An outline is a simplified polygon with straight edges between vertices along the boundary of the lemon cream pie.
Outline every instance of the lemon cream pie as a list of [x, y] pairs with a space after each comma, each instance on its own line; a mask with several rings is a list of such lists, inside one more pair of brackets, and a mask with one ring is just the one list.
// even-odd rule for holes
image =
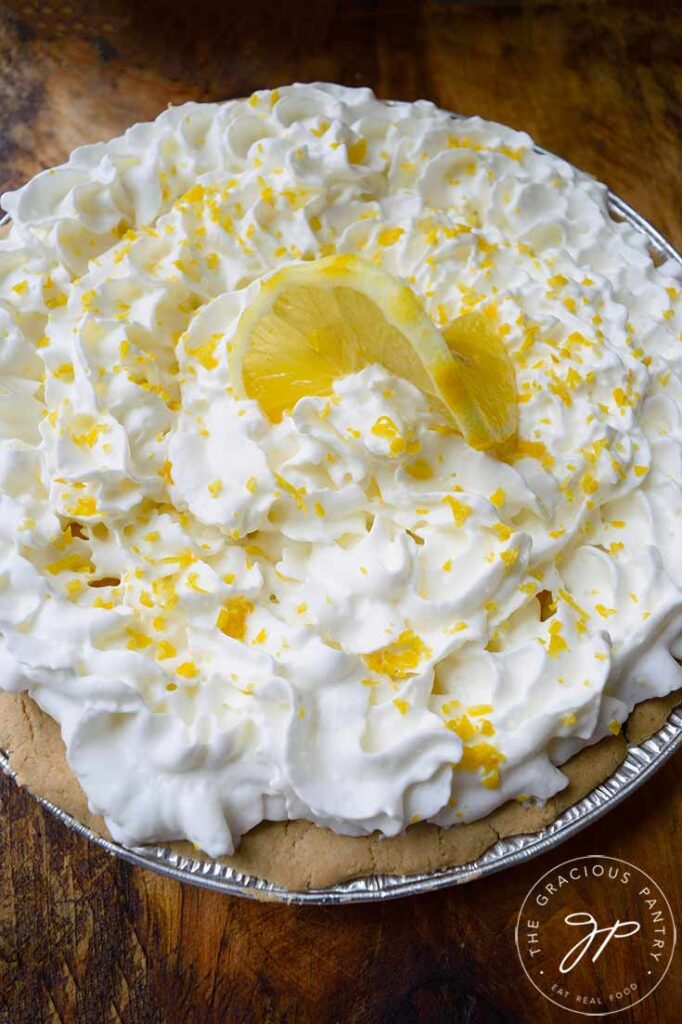
[[636, 703], [668, 694], [682, 684], [682, 356], [678, 265], [654, 266], [641, 235], [608, 216], [605, 188], [556, 157], [536, 152], [528, 135], [475, 118], [457, 120], [427, 102], [381, 104], [369, 90], [299, 84], [220, 104], [186, 103], [110, 142], [85, 147], [1, 200], [12, 224], [0, 247], [1, 688], [29, 698], [59, 724], [71, 771], [113, 838], [127, 845], [187, 839], [211, 856], [229, 855], [260, 822], [304, 821], [353, 837], [397, 836], [419, 821], [455, 832], [510, 801], [542, 805], [567, 785], [561, 766], [579, 750], [619, 731]]

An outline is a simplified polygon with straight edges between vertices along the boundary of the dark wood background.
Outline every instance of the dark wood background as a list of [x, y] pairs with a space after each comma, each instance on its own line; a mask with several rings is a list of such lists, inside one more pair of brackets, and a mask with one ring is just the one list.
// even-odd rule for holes
[[[152, 118], [169, 102], [232, 97], [295, 80], [323, 79], [373, 86], [381, 97], [430, 98], [445, 107], [506, 122], [609, 183], [676, 243], [682, 244], [680, 110], [681, 7], [671, 2], [428, 2], [281, 0], [276, 4], [157, 0], [73, 0], [69, 3], [37, 1], [0, 3], [0, 189], [18, 185], [41, 167], [59, 163], [76, 144], [111, 136], [137, 120]], [[0, 1024], [109, 1024], [179, 1024], [183, 1022], [356, 1022], [362, 1024], [549, 1022], [570, 1017], [540, 997], [522, 974], [513, 944], [515, 918], [527, 889], [544, 871], [570, 857], [589, 852], [617, 856], [638, 864], [661, 884], [682, 924], [682, 760], [679, 756], [624, 805], [554, 853], [499, 876], [450, 891], [373, 906], [290, 908], [219, 897], [124, 865], [71, 834], [5, 779], [0, 780]], [[678, 960], [652, 998], [614, 1019], [625, 1024], [675, 1024], [682, 1019], [682, 970]]]

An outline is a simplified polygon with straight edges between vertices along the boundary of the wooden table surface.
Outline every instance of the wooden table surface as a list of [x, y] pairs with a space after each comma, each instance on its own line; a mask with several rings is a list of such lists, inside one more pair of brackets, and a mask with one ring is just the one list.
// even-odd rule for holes
[[[0, 190], [20, 184], [41, 167], [56, 164], [77, 144], [113, 136], [134, 121], [152, 118], [169, 102], [229, 98], [295, 80], [323, 79], [373, 87], [381, 97], [433, 99], [441, 106], [509, 123], [608, 183], [677, 244], [682, 244], [679, 67], [682, 13], [677, 3], [490, 2], [361, 2], [197, 3], [33, 0], [0, 4]], [[239, 1022], [487, 1022], [576, 1020], [543, 999], [522, 975], [514, 946], [514, 921], [527, 889], [543, 872], [569, 858], [590, 852], [621, 857], [645, 869], [662, 885], [681, 923], [682, 759], [678, 756], [625, 804], [552, 854], [501, 875], [441, 893], [376, 905], [299, 909], [222, 897], [119, 863], [69, 832], [6, 779], [0, 780], [0, 1024]], [[674, 1024], [682, 1018], [680, 953], [665, 981], [647, 1001], [612, 1020]]]

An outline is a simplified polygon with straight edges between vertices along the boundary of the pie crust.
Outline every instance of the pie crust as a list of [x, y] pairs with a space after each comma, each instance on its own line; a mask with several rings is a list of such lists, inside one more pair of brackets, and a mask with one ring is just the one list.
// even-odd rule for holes
[[[561, 768], [569, 779], [568, 787], [541, 806], [509, 802], [480, 820], [444, 829], [424, 822], [410, 827], [402, 834], [392, 838], [342, 836], [307, 821], [263, 822], [245, 836], [235, 854], [218, 860], [238, 871], [262, 878], [292, 891], [324, 887], [375, 874], [414, 875], [433, 871], [473, 861], [500, 838], [538, 831], [608, 778], [624, 760], [629, 746], [638, 745], [662, 727], [672, 710], [682, 702], [682, 689], [667, 696], [643, 701], [633, 710], [620, 735], [606, 738], [576, 754]], [[0, 747], [8, 753], [17, 781], [104, 837], [111, 838], [102, 818], [91, 813], [84, 793], [69, 766], [59, 727], [27, 694], [0, 693]], [[196, 859], [210, 859], [185, 841], [170, 844], [175, 852]]]

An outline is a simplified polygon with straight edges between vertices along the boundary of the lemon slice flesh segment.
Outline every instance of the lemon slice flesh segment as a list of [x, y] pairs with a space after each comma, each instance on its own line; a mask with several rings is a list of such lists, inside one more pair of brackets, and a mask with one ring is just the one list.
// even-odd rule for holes
[[514, 366], [504, 344], [489, 317], [481, 312], [471, 312], [458, 317], [442, 332], [453, 358], [452, 379], [446, 384], [452, 399], [450, 407], [460, 431], [472, 447], [485, 450], [501, 446], [516, 435], [518, 416], [518, 400]]
[[255, 300], [241, 316], [231, 350], [231, 374], [235, 395], [257, 400], [270, 420], [277, 422], [303, 396], [328, 396], [336, 379], [377, 363], [448, 405], [447, 383], [454, 361], [443, 338], [409, 287], [376, 265], [350, 254], [285, 266], [264, 280]]
[[376, 363], [442, 402], [469, 443], [481, 448], [490, 448], [509, 437], [516, 423], [516, 397], [513, 369], [503, 345], [484, 316], [469, 323], [467, 316], [451, 324], [452, 340], [446, 340], [429, 318], [421, 302], [408, 286], [380, 267], [354, 255], [339, 255], [282, 267], [263, 280], [255, 300], [241, 315], [229, 354], [234, 395], [256, 400], [270, 420], [277, 423], [302, 397], [331, 395], [335, 380]]

